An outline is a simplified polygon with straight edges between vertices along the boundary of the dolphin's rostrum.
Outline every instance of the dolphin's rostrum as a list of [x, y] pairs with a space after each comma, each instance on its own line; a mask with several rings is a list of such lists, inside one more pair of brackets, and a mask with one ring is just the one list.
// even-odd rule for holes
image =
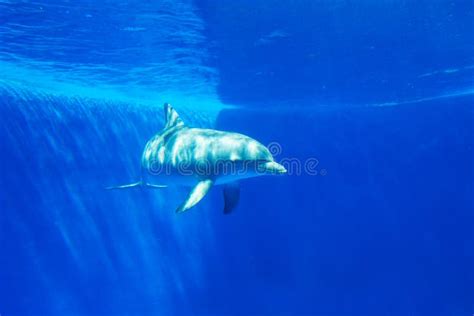
[[135, 183], [110, 188], [110, 189], [125, 188], [140, 186], [158, 188], [174, 185], [181, 185], [193, 187], [187, 198], [182, 205], [177, 208], [176, 212], [183, 212], [197, 204], [206, 194], [213, 185], [224, 184], [224, 198], [225, 202], [224, 213], [230, 213], [237, 204], [240, 192], [237, 180], [246, 178], [269, 174], [283, 174], [287, 172], [283, 166], [275, 162], [268, 149], [256, 140], [242, 134], [226, 132], [210, 129], [192, 128], [186, 126], [171, 105], [166, 103], [164, 107], [166, 123], [164, 129], [149, 140], [145, 147], [141, 161], [141, 180]]

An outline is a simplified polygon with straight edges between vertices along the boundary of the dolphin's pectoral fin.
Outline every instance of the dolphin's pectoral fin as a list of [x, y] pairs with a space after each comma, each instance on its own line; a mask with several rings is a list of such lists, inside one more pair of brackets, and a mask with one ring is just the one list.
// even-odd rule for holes
[[237, 205], [239, 201], [240, 193], [240, 187], [238, 182], [233, 182], [225, 185], [223, 191], [225, 204], [224, 209], [224, 213], [227, 214], [231, 213], [232, 211]]
[[203, 198], [213, 185], [214, 181], [210, 179], [206, 179], [199, 182], [198, 183], [192, 190], [189, 194], [186, 200], [176, 211], [177, 213], [179, 212], [183, 212], [194, 206], [196, 204]]

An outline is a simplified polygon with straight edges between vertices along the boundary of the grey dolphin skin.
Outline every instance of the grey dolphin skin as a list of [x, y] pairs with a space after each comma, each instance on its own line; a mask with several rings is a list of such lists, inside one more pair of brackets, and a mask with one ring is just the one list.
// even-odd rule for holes
[[240, 134], [209, 129], [193, 128], [186, 126], [171, 105], [166, 103], [164, 107], [166, 123], [164, 129], [149, 140], [145, 147], [141, 161], [141, 180], [135, 183], [107, 188], [111, 189], [122, 189], [140, 186], [154, 188], [160, 188], [172, 185], [180, 185], [193, 187], [183, 204], [177, 208], [176, 212], [183, 212], [194, 206], [203, 198], [213, 185], [224, 185], [224, 213], [230, 213], [238, 203], [240, 191], [237, 180], [264, 175], [286, 174], [286, 170], [283, 166], [275, 162], [269, 150], [259, 142], [247, 136]]

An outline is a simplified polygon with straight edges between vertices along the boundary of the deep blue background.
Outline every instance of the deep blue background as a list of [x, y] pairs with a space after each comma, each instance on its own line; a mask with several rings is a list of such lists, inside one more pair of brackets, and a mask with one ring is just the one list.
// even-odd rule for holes
[[[214, 61], [220, 72], [219, 94], [224, 101], [252, 107], [259, 106], [274, 106], [276, 102], [290, 102], [308, 106], [318, 104], [352, 104], [386, 102], [390, 99], [401, 101], [437, 95], [453, 90], [472, 87], [473, 69], [451, 76], [442, 70], [462, 68], [473, 65], [474, 25], [473, 5], [471, 1], [323, 1], [301, 0], [290, 2], [283, 0], [260, 1], [244, 0], [232, 2], [226, 1], [221, 2], [204, 0], [200, 2], [207, 25], [206, 31], [213, 44], [213, 49], [216, 53]], [[441, 70], [435, 77], [422, 75]]]
[[[73, 3], [67, 1], [0, 3], [0, 228], [0, 315], [462, 315], [474, 313], [474, 83], [473, 1], [276, 1], [126, 1], [97, 3], [85, 0]], [[162, 102], [172, 102], [187, 123], [245, 133], [265, 143], [278, 142], [282, 149], [275, 159], [318, 160], [318, 175], [300, 174], [243, 180], [240, 205], [230, 216], [222, 215], [222, 193], [218, 186], [192, 210], [178, 216], [173, 212], [186, 196], [187, 189], [104, 191], [105, 186], [133, 181], [139, 173], [139, 158], [146, 141], [163, 126]]]

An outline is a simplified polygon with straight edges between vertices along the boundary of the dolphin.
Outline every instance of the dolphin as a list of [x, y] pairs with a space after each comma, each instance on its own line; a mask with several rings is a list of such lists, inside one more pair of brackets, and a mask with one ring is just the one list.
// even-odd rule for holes
[[256, 140], [242, 134], [220, 131], [212, 129], [193, 128], [186, 126], [178, 114], [170, 104], [164, 103], [165, 125], [164, 129], [149, 140], [144, 149], [141, 160], [141, 179], [137, 182], [119, 186], [111, 187], [107, 189], [122, 189], [142, 186], [140, 187], [160, 188], [172, 185], [179, 185], [193, 187], [185, 200], [176, 210], [177, 213], [186, 211], [198, 203], [214, 185], [224, 185], [224, 213], [228, 214], [235, 208], [239, 201], [240, 191], [238, 180], [264, 175], [275, 175], [284, 174], [288, 171], [280, 164], [275, 161], [267, 148]]

